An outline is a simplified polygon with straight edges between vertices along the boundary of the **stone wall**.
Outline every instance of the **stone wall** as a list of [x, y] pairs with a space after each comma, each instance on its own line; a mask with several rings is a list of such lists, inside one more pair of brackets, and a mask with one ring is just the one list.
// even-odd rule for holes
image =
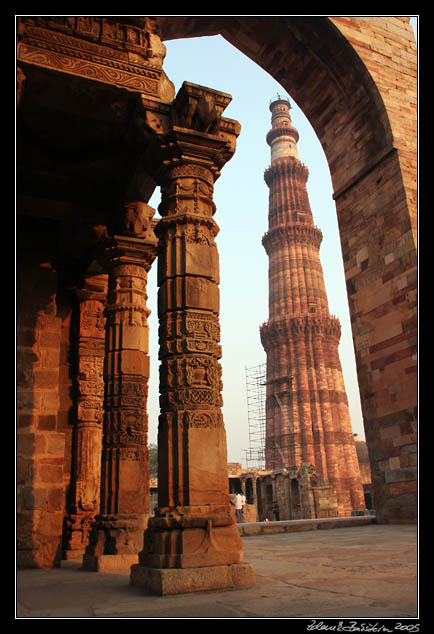
[[71, 433], [68, 420], [70, 403], [69, 388], [68, 347], [70, 316], [68, 305], [57, 293], [57, 275], [47, 257], [49, 251], [48, 242], [55, 237], [55, 227], [47, 225], [43, 234], [46, 241], [33, 241], [32, 226], [27, 224], [22, 235], [21, 254], [17, 269], [18, 302], [17, 349], [17, 528], [18, 545], [17, 562], [19, 566], [51, 567], [60, 564], [62, 526], [65, 512], [66, 486], [69, 480], [71, 448]]

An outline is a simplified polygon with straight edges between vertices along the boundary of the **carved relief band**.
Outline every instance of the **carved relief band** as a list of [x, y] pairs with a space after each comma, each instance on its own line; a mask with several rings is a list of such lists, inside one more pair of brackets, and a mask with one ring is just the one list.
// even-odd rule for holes
[[41, 16], [20, 18], [18, 22], [18, 33], [19, 37], [17, 59], [22, 62], [116, 85], [126, 89], [137, 91], [150, 95], [159, 96], [162, 71], [161, 67], [163, 55], [161, 44], [153, 34], [153, 26], [151, 18], [143, 18], [141, 25], [132, 23], [127, 18], [123, 22], [106, 17], [86, 16]]

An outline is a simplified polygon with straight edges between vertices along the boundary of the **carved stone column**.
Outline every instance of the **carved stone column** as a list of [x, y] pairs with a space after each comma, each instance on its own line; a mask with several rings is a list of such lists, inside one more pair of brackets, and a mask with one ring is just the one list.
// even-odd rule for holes
[[77, 391], [76, 412], [76, 421], [73, 438], [74, 446], [72, 468], [72, 479], [70, 506], [71, 512], [66, 516], [63, 559], [76, 559], [82, 556], [86, 548], [91, 523], [99, 510], [104, 387], [103, 372], [105, 349], [105, 321], [104, 312], [107, 290], [107, 275], [101, 274], [89, 275], [85, 278], [84, 285], [76, 292], [78, 299], [78, 313], [77, 369], [76, 384]]
[[242, 564], [242, 543], [229, 507], [226, 437], [222, 414], [219, 313], [219, 263], [215, 237], [219, 229], [214, 221], [213, 185], [221, 167], [232, 155], [239, 126], [236, 122], [221, 119], [219, 114], [228, 103], [228, 96], [191, 84], [184, 84], [173, 105], [172, 120], [180, 124], [171, 126], [170, 144], [161, 142], [165, 159], [157, 180], [162, 186], [161, 219], [155, 231], [159, 237], [158, 304], [160, 327], [160, 413], [158, 441], [159, 471], [159, 504], [154, 518], [150, 518], [138, 564], [131, 568], [131, 583], [142, 586], [158, 594], [178, 593], [209, 589], [249, 586], [255, 582], [250, 565]]
[[124, 234], [113, 236], [106, 253], [109, 272], [109, 287], [106, 312], [107, 320], [107, 343], [105, 377], [105, 412], [101, 475], [101, 502], [100, 513], [95, 519], [83, 565], [86, 569], [102, 571], [128, 567], [138, 560], [138, 553], [143, 544], [143, 532], [149, 513], [149, 471], [147, 441], [148, 424], [146, 411], [149, 369], [148, 341], [147, 274], [157, 253], [157, 240], [153, 231], [151, 219], [155, 211], [144, 203], [134, 203], [126, 206]]

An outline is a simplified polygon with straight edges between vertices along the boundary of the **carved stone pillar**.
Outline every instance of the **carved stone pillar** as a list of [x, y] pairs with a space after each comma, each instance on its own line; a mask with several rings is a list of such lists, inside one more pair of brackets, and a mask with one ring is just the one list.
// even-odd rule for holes
[[228, 103], [228, 96], [190, 84], [184, 84], [174, 103], [172, 117], [180, 126], [172, 125], [170, 155], [164, 142], [165, 161], [157, 179], [162, 186], [161, 219], [155, 231], [159, 237], [158, 304], [160, 327], [160, 414], [158, 440], [159, 473], [158, 477], [159, 495], [155, 517], [150, 518], [138, 564], [131, 568], [131, 584], [142, 586], [158, 594], [176, 593], [210, 589], [249, 586], [255, 582], [251, 566], [242, 563], [242, 543], [229, 507], [226, 437], [222, 414], [219, 313], [219, 267], [217, 247], [214, 240], [219, 229], [214, 221], [213, 185], [221, 167], [232, 155], [239, 125], [216, 117]]
[[91, 523], [99, 510], [104, 387], [103, 372], [105, 349], [105, 321], [104, 312], [107, 290], [107, 274], [87, 275], [83, 287], [77, 290], [79, 316], [77, 350], [77, 369], [76, 384], [77, 390], [76, 413], [76, 422], [74, 432], [74, 456], [72, 464], [72, 480], [70, 504], [71, 511], [66, 518], [63, 559], [75, 559], [82, 556], [86, 548]]
[[148, 329], [147, 320], [149, 313], [146, 304], [147, 274], [157, 253], [157, 240], [152, 228], [151, 220], [154, 210], [144, 203], [135, 203], [127, 206], [125, 213], [125, 234], [113, 236], [106, 253], [109, 271], [109, 287], [106, 312], [107, 321], [106, 330], [107, 343], [105, 377], [105, 412], [101, 475], [101, 502], [100, 513], [95, 519], [83, 565], [86, 569], [102, 571], [125, 568], [138, 560], [138, 553], [143, 544], [143, 532], [149, 513], [149, 471], [147, 441], [148, 423], [146, 409], [149, 372]]

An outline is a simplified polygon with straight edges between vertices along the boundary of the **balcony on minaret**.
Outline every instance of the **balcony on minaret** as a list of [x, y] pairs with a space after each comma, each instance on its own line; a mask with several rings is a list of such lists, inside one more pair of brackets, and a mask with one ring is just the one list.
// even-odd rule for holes
[[298, 159], [297, 141], [299, 137], [298, 132], [292, 125], [289, 113], [290, 105], [289, 100], [279, 97], [270, 103], [270, 110], [272, 113], [272, 128], [268, 133], [266, 139], [271, 148], [271, 162], [283, 157], [291, 156]]

